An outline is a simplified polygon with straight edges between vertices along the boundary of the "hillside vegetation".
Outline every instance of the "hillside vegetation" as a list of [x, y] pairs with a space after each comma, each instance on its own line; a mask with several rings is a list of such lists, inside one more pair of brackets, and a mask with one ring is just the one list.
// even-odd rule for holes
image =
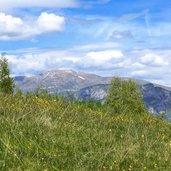
[[70, 171], [75, 170], [86, 170], [90, 171], [103, 170], [126, 171], [139, 170], [160, 170], [167, 171], [171, 170], [171, 124], [153, 116], [147, 114], [137, 115], [113, 113], [108, 107], [93, 103], [84, 103], [78, 102], [72, 103], [58, 97], [53, 97], [46, 94], [28, 94], [24, 97], [20, 92], [15, 95], [0, 95], [0, 170], [22, 171], [25, 170], [41, 171], [66, 170]]
[[64, 170], [71, 171], [80, 171], [112, 170], [116, 171], [149, 170], [156, 170], [171, 171], [171, 124], [163, 120], [147, 114], [145, 107], [142, 101], [141, 94], [136, 83], [130, 80], [126, 81], [116, 78], [112, 81], [104, 105], [91, 101], [87, 103], [77, 101], [67, 100], [66, 98], [49, 95], [46, 91], [38, 90], [36, 94], [28, 93], [23, 96], [21, 91], [17, 91], [14, 95], [14, 87], [13, 80], [10, 76], [10, 71], [8, 67], [8, 61], [3, 56], [0, 60], [0, 170], [5, 171], [33, 171], [51, 171], [55, 170], [60, 171]]

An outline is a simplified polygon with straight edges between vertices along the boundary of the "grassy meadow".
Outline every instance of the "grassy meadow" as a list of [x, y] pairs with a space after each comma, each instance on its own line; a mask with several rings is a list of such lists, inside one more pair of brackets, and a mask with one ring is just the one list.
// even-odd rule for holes
[[0, 95], [0, 170], [5, 171], [72, 171], [96, 171], [101, 170], [112, 171], [139, 171], [144, 170], [151, 171], [171, 171], [171, 124], [148, 114], [141, 115], [121, 114], [114, 113], [105, 106], [101, 106], [95, 103], [88, 104], [79, 102], [71, 103], [66, 101], [62, 98], [57, 97], [28, 94], [24, 96], [20, 94], [14, 95]]

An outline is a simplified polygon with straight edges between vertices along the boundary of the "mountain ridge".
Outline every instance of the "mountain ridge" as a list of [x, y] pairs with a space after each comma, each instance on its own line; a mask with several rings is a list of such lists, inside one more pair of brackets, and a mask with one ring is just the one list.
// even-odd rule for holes
[[[78, 72], [68, 69], [70, 70], [56, 70], [46, 71], [38, 75], [30, 77], [20, 76], [15, 78], [16, 87], [21, 89], [25, 93], [30, 91], [35, 92], [38, 87], [45, 89], [51, 94], [59, 93], [61, 94], [65, 94], [69, 92], [73, 94], [75, 98], [80, 99], [87, 101], [91, 99], [102, 102], [106, 96], [108, 88], [109, 88], [110, 82], [114, 77], [104, 77], [94, 74], [82, 72]], [[155, 113], [168, 112], [171, 108], [171, 87], [168, 87], [152, 83], [144, 80], [122, 77], [122, 79], [131, 79], [135, 81], [140, 87], [143, 93], [143, 99], [147, 109], [152, 111]]]

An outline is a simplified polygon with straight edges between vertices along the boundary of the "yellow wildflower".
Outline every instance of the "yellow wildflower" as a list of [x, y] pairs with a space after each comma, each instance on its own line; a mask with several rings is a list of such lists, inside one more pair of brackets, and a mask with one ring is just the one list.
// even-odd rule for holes
[[148, 167], [144, 166], [144, 170], [147, 170], [147, 168]]
[[154, 167], [157, 168], [157, 164], [155, 162]]

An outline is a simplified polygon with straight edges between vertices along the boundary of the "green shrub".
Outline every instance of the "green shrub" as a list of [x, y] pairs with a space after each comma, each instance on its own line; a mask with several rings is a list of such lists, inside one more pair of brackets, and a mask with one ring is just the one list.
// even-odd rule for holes
[[139, 87], [134, 81], [130, 80], [123, 80], [120, 78], [114, 78], [111, 82], [107, 97], [106, 96], [105, 103], [103, 104], [107, 105], [113, 109], [111, 110], [115, 113], [121, 114], [122, 113], [141, 114], [146, 112], [146, 110], [143, 102], [141, 93]]

